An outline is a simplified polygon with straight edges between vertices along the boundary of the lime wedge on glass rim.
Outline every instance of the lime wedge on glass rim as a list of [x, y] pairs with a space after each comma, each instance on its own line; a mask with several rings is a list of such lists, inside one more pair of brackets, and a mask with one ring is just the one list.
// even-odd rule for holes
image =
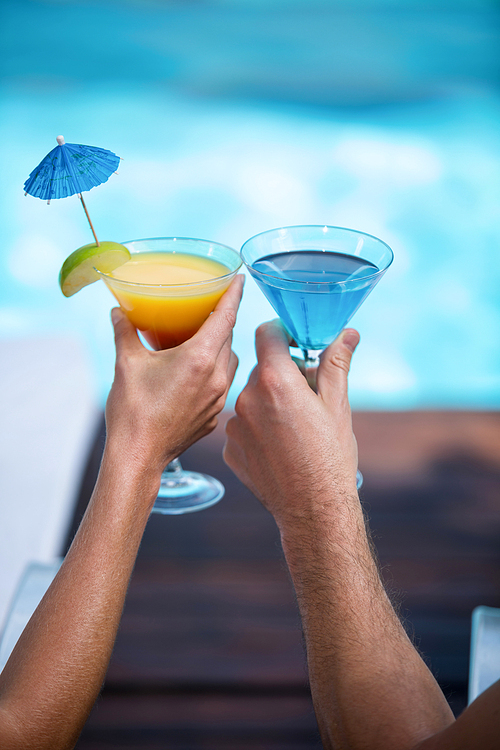
[[93, 243], [82, 246], [67, 257], [61, 268], [59, 276], [59, 284], [63, 294], [67, 297], [71, 296], [84, 287], [96, 281], [100, 278], [94, 269], [96, 268], [105, 273], [109, 273], [130, 259], [130, 251], [123, 245], [110, 241], [102, 241], [99, 245]]

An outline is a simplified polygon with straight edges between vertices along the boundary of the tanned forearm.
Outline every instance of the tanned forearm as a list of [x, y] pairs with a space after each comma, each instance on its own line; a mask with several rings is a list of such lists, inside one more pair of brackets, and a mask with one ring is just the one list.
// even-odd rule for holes
[[357, 498], [332, 498], [330, 510], [296, 528], [291, 524], [281, 530], [283, 547], [296, 592], [304, 629], [312, 695], [325, 750], [408, 750], [453, 722], [453, 716], [436, 682], [409, 640], [391, 604], [380, 579], [367, 536], [362, 512]]
[[102, 685], [118, 627], [128, 585], [142, 535], [157, 491], [159, 477], [150, 471], [137, 471], [119, 455], [111, 456], [108, 451], [104, 457], [97, 484], [85, 516], [58, 574], [24, 632], [0, 677], [0, 732], [2, 750], [66, 750], [73, 747]]
[[145, 349], [131, 323], [117, 308], [112, 311], [116, 348], [115, 378], [106, 404], [107, 441], [99, 476], [89, 507], [60, 570], [22, 635], [0, 678], [0, 747], [5, 750], [68, 750], [73, 747], [103, 682], [119, 623], [128, 584], [144, 529], [158, 491], [162, 469], [174, 458], [199, 439], [214, 429], [236, 371], [237, 358], [231, 348], [232, 333], [243, 288], [244, 276], [237, 276], [212, 313], [194, 336], [179, 346], [156, 352]]
[[357, 445], [353, 434], [347, 390], [347, 376], [353, 352], [360, 338], [356, 331], [347, 328], [322, 354], [314, 393], [290, 357], [289, 339], [281, 325], [275, 321], [262, 325], [256, 332], [257, 364], [237, 402], [236, 413], [226, 424], [227, 441], [224, 450], [225, 461], [270, 511], [278, 524], [286, 557], [297, 594], [305, 635], [312, 693], [325, 750], [497, 750], [500, 733], [500, 682], [480, 697], [455, 721], [441, 690], [406, 635], [385, 592], [371, 550], [356, 489]]

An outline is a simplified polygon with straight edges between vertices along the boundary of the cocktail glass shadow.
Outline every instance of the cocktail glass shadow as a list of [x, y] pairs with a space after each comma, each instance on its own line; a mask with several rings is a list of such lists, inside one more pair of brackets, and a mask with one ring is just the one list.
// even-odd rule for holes
[[[189, 238], [152, 238], [122, 243], [130, 250], [132, 261], [145, 253], [166, 254], [172, 264], [173, 254], [187, 255], [220, 263], [219, 275], [195, 282], [173, 284], [155, 283], [140, 283], [119, 278], [120, 268], [108, 275], [97, 271], [119, 303], [123, 311], [153, 349], [157, 350], [170, 348], [179, 345], [195, 334], [213, 310], [241, 266], [242, 261], [238, 253], [231, 248], [211, 241]], [[183, 470], [178, 458], [168, 464], [162, 474], [160, 488], [152, 512], [168, 515], [177, 515], [205, 509], [216, 503], [223, 497], [225, 490], [221, 482], [209, 475]]]
[[[375, 237], [355, 230], [329, 226], [312, 225], [283, 227], [256, 235], [243, 244], [240, 254], [249, 271], [281, 319], [287, 331], [303, 353], [305, 375], [317, 368], [321, 351], [334, 341], [392, 263], [394, 253], [387, 244]], [[362, 475], [358, 470], [357, 487], [362, 485]]]

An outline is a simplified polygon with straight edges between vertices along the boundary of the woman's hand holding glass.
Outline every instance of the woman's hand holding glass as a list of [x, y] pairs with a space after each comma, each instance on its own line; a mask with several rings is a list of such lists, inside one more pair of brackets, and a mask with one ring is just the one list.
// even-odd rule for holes
[[244, 276], [236, 277], [214, 311], [191, 339], [172, 349], [150, 351], [143, 346], [135, 329], [118, 307], [113, 312], [117, 356], [114, 382], [106, 406], [106, 424], [109, 441], [113, 451], [122, 451], [127, 454], [129, 466], [146, 473], [153, 473], [159, 483], [161, 473], [165, 465], [202, 437], [210, 433], [215, 427], [237, 368], [238, 360], [231, 348], [233, 328], [242, 294]]

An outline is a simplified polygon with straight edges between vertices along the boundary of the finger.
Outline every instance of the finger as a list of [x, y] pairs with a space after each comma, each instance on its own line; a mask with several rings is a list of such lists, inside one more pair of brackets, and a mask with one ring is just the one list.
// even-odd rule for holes
[[226, 394], [233, 382], [239, 364], [239, 360], [236, 354], [231, 350], [230, 358], [227, 369], [227, 379], [228, 385]]
[[225, 464], [239, 477], [238, 468], [245, 465], [244, 456], [239, 440], [240, 426], [240, 421], [237, 416], [233, 416], [226, 422], [225, 429], [226, 437], [222, 455]]
[[315, 392], [317, 392], [317, 370], [318, 368], [316, 362], [312, 363], [301, 358], [296, 357], [292, 357], [292, 359], [295, 363], [306, 380], [310, 388]]
[[227, 308], [234, 309], [236, 313], [241, 300], [246, 279], [245, 274], [237, 274], [224, 294], [219, 301], [215, 309], [218, 310]]
[[318, 393], [327, 401], [347, 397], [347, 377], [349, 372], [352, 356], [359, 342], [360, 337], [358, 332], [353, 329], [344, 329], [334, 342], [323, 352], [317, 374], [317, 385]]
[[241, 437], [240, 433], [241, 423], [238, 417], [232, 417], [226, 424], [226, 440], [224, 445], [222, 454], [224, 462], [230, 468], [240, 481], [244, 483], [257, 498], [261, 497], [256, 487], [249, 477], [247, 467], [247, 457], [241, 443]]
[[235, 468], [236, 462], [234, 459], [234, 444], [233, 440], [229, 436], [228, 427], [230, 431], [232, 427], [231, 422], [236, 417], [232, 417], [226, 424], [225, 428], [226, 432], [226, 437], [222, 452], [222, 457], [227, 466], [236, 474]]
[[136, 330], [121, 309], [119, 307], [111, 309], [111, 319], [113, 324], [115, 343], [117, 355], [135, 351], [139, 348], [143, 348]]
[[217, 355], [215, 366], [219, 371], [224, 373], [227, 384], [224, 395], [224, 400], [227, 396], [227, 394], [234, 378], [239, 361], [232, 349], [233, 332], [232, 330]]
[[303, 358], [292, 356], [292, 361], [296, 364], [300, 371], [304, 376], [306, 375], [305, 362]]
[[241, 392], [240, 395], [247, 389], [251, 389], [256, 386], [258, 379], [258, 366], [256, 365], [251, 371], [248, 377], [247, 383]]
[[227, 398], [229, 390], [233, 382], [238, 365], [238, 356], [231, 350], [229, 361], [226, 368], [225, 375], [225, 387], [224, 391], [214, 404], [218, 414], [224, 408]]
[[292, 362], [289, 348], [291, 340], [279, 318], [260, 325], [255, 334], [255, 345], [257, 358], [259, 365], [265, 362], [276, 368], [283, 368], [289, 366]]
[[226, 388], [222, 397], [224, 403], [225, 403], [229, 390], [233, 383], [234, 377], [239, 364], [239, 360], [236, 354], [231, 350], [229, 354], [229, 359], [225, 367], [226, 371]]
[[231, 334], [235, 324], [237, 313], [242, 296], [245, 278], [243, 274], [238, 274], [233, 280], [231, 284], [219, 301], [214, 311], [203, 324], [197, 333], [193, 336], [191, 340], [195, 345], [200, 341], [209, 342], [210, 347], [217, 356]]
[[301, 373], [305, 378], [310, 388], [315, 392], [317, 392], [317, 366], [306, 362], [304, 359], [298, 357], [292, 356], [292, 360], [297, 366]]

